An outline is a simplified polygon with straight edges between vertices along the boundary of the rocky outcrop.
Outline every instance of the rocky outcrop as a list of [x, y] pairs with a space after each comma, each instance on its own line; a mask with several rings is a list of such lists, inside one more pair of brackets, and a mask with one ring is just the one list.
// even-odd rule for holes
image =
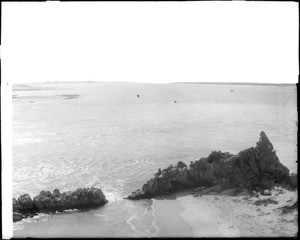
[[130, 194], [127, 198], [132, 200], [146, 198], [150, 198], [157, 195], [171, 193], [181, 189], [200, 187], [209, 187], [216, 186], [221, 189], [240, 188], [258, 191], [271, 188], [275, 184], [286, 183], [290, 181], [295, 182], [295, 178], [289, 176], [289, 169], [280, 163], [272, 144], [265, 133], [261, 131], [259, 140], [255, 146], [240, 152], [237, 156], [226, 152], [214, 151], [206, 158], [201, 158], [200, 160], [193, 162], [188, 166], [180, 161], [174, 168], [172, 165], [163, 170], [159, 170], [142, 188]]
[[41, 191], [39, 195], [35, 196], [32, 200], [28, 194], [21, 195], [18, 199], [13, 198], [13, 220], [17, 221], [21, 220], [26, 217], [31, 216], [39, 212], [53, 212], [66, 210], [71, 209], [86, 209], [90, 208], [99, 207], [107, 203], [108, 202], [105, 196], [100, 188], [80, 188], [75, 191], [71, 191], [60, 193], [59, 189], [55, 189], [52, 193], [49, 191]]

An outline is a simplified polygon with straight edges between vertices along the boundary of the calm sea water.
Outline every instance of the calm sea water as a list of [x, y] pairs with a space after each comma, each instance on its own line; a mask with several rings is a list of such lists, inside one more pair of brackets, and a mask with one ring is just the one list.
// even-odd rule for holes
[[293, 173], [297, 168], [296, 162], [297, 124], [296, 86], [253, 86], [231, 85], [163, 84], [90, 83], [15, 85], [13, 93], [13, 193], [15, 197], [26, 192], [33, 196], [44, 190], [53, 190], [58, 187], [61, 191], [72, 190], [81, 187], [101, 187], [110, 202], [103, 207], [92, 211], [55, 214], [41, 214], [37, 217], [14, 224], [14, 236], [152, 236], [158, 233], [160, 226], [156, 226], [151, 201], [129, 201], [122, 198], [139, 188], [160, 168], [164, 168], [180, 160], [186, 163], [207, 156], [213, 150], [227, 151], [236, 154], [241, 150], [254, 146], [258, 140], [260, 131], [265, 131], [273, 144], [279, 158]]

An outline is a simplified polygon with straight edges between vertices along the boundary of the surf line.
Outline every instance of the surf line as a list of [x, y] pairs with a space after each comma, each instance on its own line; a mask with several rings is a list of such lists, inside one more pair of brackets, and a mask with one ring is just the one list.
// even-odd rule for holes
[[[155, 236], [158, 232], [159, 228], [157, 226], [155, 222], [156, 221], [156, 217], [154, 213], [153, 215], [154, 210], [153, 206], [152, 208], [153, 200], [151, 204], [151, 215], [153, 219], [153, 221], [147, 225], [143, 227], [143, 224], [138, 220], [148, 213], [147, 208], [147, 206], [144, 206], [145, 208], [142, 214], [138, 209], [138, 212], [133, 213], [129, 214], [131, 215], [129, 219], [127, 219], [126, 223], [130, 226], [132, 230], [142, 235], [142, 236], [151, 237]], [[138, 223], [134, 224], [132, 223], [133, 219], [136, 219]], [[137, 227], [141, 224], [141, 228]], [[150, 203], [147, 203], [148, 207], [149, 206], [148, 204]], [[133, 206], [132, 204], [131, 202], [131, 206]], [[146, 229], [143, 228], [146, 227]], [[154, 232], [153, 230], [154, 227]]]
[[140, 234], [142, 234], [143, 237], [145, 234], [148, 236], [146, 237], [150, 237], [149, 234], [145, 233], [145, 232], [140, 231], [135, 227], [137, 226], [135, 226], [131, 223], [132, 219], [136, 218], [137, 220], [137, 214], [131, 214], [130, 218], [125, 222], [130, 226], [132, 230]]
[[152, 206], [151, 204], [153, 218], [152, 225], [155, 229], [156, 230], [154, 234], [154, 235], [158, 233], [159, 229], [157, 225], [156, 224], [156, 218], [154, 205], [155, 201], [153, 198]]
[[[147, 235], [145, 236], [150, 237], [148, 234], [137, 229], [137, 228], [132, 222], [133, 219], [137, 219], [137, 215], [139, 214], [136, 213], [130, 213], [130, 217], [126, 220], [126, 222], [134, 232], [136, 232], [142, 235], [143, 236]], [[131, 209], [133, 207], [134, 209], [134, 205], [133, 203], [129, 201], [129, 203], [127, 200], [128, 207], [129, 205]]]

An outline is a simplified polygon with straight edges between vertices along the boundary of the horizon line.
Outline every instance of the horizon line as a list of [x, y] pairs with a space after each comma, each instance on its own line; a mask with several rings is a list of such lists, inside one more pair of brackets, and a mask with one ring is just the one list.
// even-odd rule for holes
[[213, 85], [242, 85], [263, 86], [261, 85], [268, 86], [289, 86], [298, 84], [296, 83], [265, 83], [245, 82], [176, 82], [162, 83], [136, 82], [116, 81], [112, 81], [108, 82], [104, 81], [48, 81], [44, 82], [40, 82], [22, 83], [12, 83], [12, 85], [21, 86], [19, 85], [38, 84], [51, 84], [70, 83], [119, 83], [138, 84], [194, 84]]

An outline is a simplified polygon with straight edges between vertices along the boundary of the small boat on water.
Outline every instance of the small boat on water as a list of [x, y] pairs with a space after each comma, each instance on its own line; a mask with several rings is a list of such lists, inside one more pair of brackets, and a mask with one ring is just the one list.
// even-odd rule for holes
[[230, 92], [234, 92], [233, 88], [232, 90], [231, 88]]

